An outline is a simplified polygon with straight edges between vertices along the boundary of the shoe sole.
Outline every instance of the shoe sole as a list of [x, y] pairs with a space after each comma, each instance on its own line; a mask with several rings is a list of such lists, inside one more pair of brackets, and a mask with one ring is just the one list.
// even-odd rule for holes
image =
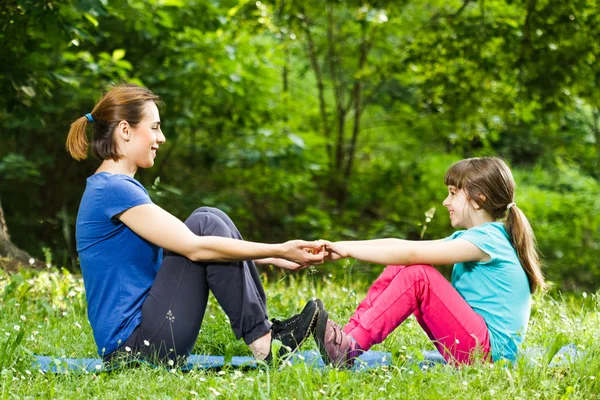
[[323, 309], [321, 309], [318, 314], [314, 332], [314, 338], [316, 342], [325, 365], [329, 365], [330, 361], [325, 345], [325, 334], [327, 325], [328, 317], [328, 312]]
[[278, 356], [281, 357], [294, 354], [302, 345], [308, 338], [314, 330], [318, 317], [320, 313], [320, 310], [317, 303], [317, 305], [313, 314], [310, 322], [308, 328], [304, 334], [304, 335], [300, 342], [290, 351], [286, 351]]
[[319, 299], [318, 298], [313, 301], [317, 304], [316, 305], [318, 310], [320, 311], [324, 311], [324, 306], [323, 302]]

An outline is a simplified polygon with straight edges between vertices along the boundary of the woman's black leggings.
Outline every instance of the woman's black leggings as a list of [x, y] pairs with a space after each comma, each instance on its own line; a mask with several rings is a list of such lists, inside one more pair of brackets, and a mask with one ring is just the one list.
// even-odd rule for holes
[[[197, 339], [207, 303], [209, 290], [211, 291], [229, 318], [235, 337], [244, 339], [248, 345], [271, 330], [266, 311], [266, 298], [254, 261], [234, 262], [194, 262], [183, 256], [166, 251], [164, 258], [155, 280], [143, 305], [141, 322], [128, 339], [115, 351], [104, 358], [110, 360], [119, 355], [129, 354], [161, 360], [176, 359], [180, 361], [189, 355]], [[184, 223], [191, 231], [200, 236], [218, 236], [244, 240], [230, 218], [218, 208], [202, 207], [194, 211]]]

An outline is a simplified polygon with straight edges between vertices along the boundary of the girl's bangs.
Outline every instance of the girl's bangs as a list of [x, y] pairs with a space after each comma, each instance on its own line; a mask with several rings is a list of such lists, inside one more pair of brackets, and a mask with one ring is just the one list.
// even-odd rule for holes
[[453, 186], [458, 189], [462, 189], [464, 184], [466, 180], [466, 173], [467, 169], [466, 162], [468, 160], [462, 160], [452, 165], [446, 173], [444, 178], [444, 182], [446, 186]]

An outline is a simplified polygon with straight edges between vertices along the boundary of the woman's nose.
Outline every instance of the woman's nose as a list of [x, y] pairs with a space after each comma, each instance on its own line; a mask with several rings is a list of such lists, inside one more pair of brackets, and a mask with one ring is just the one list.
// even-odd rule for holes
[[161, 130], [157, 138], [157, 142], [161, 144], [165, 142], [166, 140], [166, 138], [162, 131], [163, 130]]

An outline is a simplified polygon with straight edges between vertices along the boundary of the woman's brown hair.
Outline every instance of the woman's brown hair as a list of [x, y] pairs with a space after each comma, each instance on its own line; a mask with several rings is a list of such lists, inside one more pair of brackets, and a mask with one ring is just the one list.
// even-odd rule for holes
[[505, 227], [511, 242], [515, 249], [522, 266], [528, 278], [531, 294], [538, 289], [546, 289], [546, 284], [541, 271], [541, 265], [536, 246], [535, 236], [531, 227], [523, 212], [514, 203], [515, 183], [509, 167], [501, 158], [489, 157], [464, 159], [452, 165], [445, 175], [444, 181], [447, 186], [453, 185], [459, 190], [464, 189], [469, 199], [473, 201], [497, 220], [506, 218]]
[[87, 158], [88, 142], [86, 135], [86, 128], [88, 124], [93, 122], [93, 136], [91, 142], [92, 152], [94, 156], [102, 160], [110, 159], [117, 161], [121, 158], [113, 137], [113, 132], [121, 121], [127, 121], [134, 129], [143, 118], [145, 102], [151, 101], [160, 104], [159, 97], [146, 88], [130, 84], [124, 84], [111, 88], [96, 105], [90, 113], [92, 121], [86, 116], [82, 116], [72, 123], [66, 142], [67, 149], [73, 158], [80, 160]]

